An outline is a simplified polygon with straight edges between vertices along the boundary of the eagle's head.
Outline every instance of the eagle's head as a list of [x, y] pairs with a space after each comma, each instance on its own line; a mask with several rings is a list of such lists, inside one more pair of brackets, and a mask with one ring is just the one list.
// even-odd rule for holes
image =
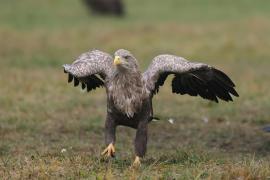
[[122, 72], [125, 71], [131, 72], [129, 71], [138, 71], [138, 63], [135, 57], [128, 51], [123, 49], [120, 49], [116, 51], [114, 55], [114, 65], [118, 68], [116, 69]]

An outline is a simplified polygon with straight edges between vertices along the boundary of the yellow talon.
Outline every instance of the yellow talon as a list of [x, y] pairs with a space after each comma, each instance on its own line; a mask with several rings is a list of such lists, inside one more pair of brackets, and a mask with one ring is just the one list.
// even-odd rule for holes
[[114, 143], [110, 143], [107, 147], [102, 153], [102, 155], [105, 155], [107, 157], [114, 157], [115, 155], [115, 148], [113, 144]]
[[137, 167], [141, 166], [140, 157], [136, 156], [134, 162], [133, 163], [133, 167]]

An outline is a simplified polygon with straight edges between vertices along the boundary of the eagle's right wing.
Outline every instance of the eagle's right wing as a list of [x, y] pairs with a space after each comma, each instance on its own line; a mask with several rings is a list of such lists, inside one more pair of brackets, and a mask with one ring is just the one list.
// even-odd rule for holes
[[113, 60], [112, 56], [104, 52], [98, 50], [94, 50], [89, 52], [84, 53], [77, 58], [72, 64], [67, 64], [63, 65], [65, 74], [66, 73], [68, 73], [68, 82], [72, 82], [74, 79], [74, 86], [78, 86], [81, 81], [82, 90], [83, 89], [87, 88], [87, 91], [89, 91], [96, 88], [104, 85], [106, 79], [112, 76], [113, 68]]

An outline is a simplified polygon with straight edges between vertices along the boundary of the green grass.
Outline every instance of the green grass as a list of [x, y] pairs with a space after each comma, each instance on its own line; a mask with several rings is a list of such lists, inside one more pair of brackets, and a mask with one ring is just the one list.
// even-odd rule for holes
[[[147, 0], [126, 0], [127, 16], [123, 19], [89, 16], [80, 2], [71, 0], [46, 1], [24, 0], [0, 0], [0, 176], [6, 179], [50, 179], [80, 179], [220, 179], [270, 179], [270, 135], [260, 131], [263, 126], [270, 123], [270, 80], [270, 55], [269, 51], [270, 43], [270, 1], [233, 0], [171, 0], [167, 1]], [[197, 61], [205, 62], [225, 71], [235, 81], [240, 97], [233, 102], [216, 104], [194, 97], [172, 95], [169, 80], [154, 101], [155, 115], [161, 117], [160, 121], [151, 123], [147, 155], [140, 169], [129, 168], [134, 158], [133, 141], [135, 131], [121, 126], [117, 131], [117, 159], [105, 160], [100, 157], [100, 153], [104, 147], [103, 127], [106, 109], [106, 100], [104, 88], [87, 94], [69, 85], [61, 67], [65, 63], [71, 63], [79, 54], [93, 48], [97, 48], [112, 53], [119, 48], [126, 48], [133, 52], [141, 64], [141, 70], [145, 69], [153, 57], [162, 53], [173, 53]], [[167, 123], [169, 118], [175, 118], [175, 124]], [[205, 118], [209, 119], [208, 123], [203, 122]], [[66, 152], [60, 151], [66, 148]]]

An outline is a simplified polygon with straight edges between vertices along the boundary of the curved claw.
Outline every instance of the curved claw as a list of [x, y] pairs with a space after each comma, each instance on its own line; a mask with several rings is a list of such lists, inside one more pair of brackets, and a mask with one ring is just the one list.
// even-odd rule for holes
[[135, 167], [140, 167], [141, 165], [140, 157], [138, 156], [136, 156], [132, 166]]
[[111, 157], [115, 157], [115, 148], [113, 144], [111, 142], [107, 147], [102, 153], [102, 155], [107, 157], [107, 158]]

